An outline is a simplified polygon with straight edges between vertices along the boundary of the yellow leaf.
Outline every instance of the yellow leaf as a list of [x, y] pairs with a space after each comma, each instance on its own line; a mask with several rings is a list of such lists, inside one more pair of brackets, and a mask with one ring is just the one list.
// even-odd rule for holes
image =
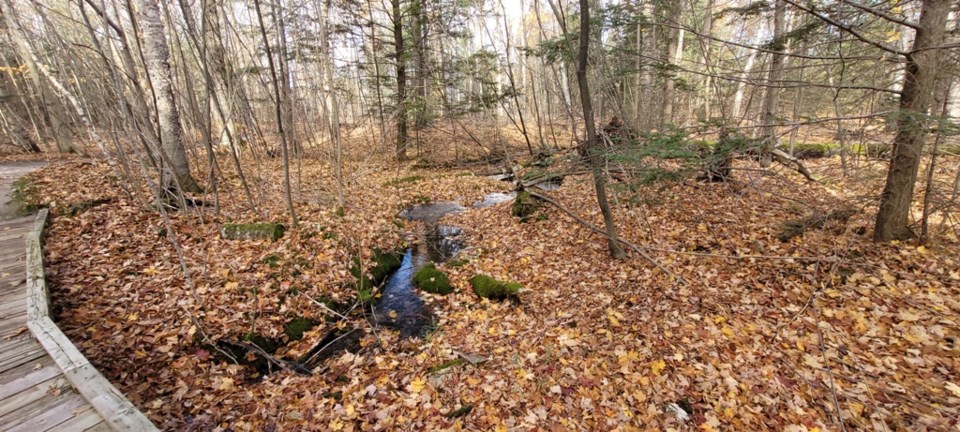
[[917, 247], [917, 251], [921, 254], [927, 254], [929, 251], [926, 247], [921, 245]]
[[237, 282], [228, 282], [225, 284], [225, 288], [228, 290], [237, 290], [239, 287], [239, 283]]
[[666, 365], [665, 361], [661, 360], [657, 360], [651, 363], [651, 370], [654, 375], [660, 375], [661, 372], [665, 369]]
[[220, 390], [229, 390], [233, 389], [234, 385], [234, 380], [231, 378], [223, 378], [219, 387]]
[[620, 323], [618, 319], [612, 314], [608, 312], [607, 317], [613, 327], [620, 327]]
[[328, 429], [332, 431], [339, 431], [343, 429], [343, 424], [341, 420], [337, 418], [333, 419], [328, 425]]
[[153, 266], [150, 266], [142, 271], [143, 274], [150, 276], [154, 276], [158, 274], [158, 270]]
[[421, 392], [424, 388], [426, 384], [426, 380], [421, 377], [417, 377], [408, 385], [408, 390], [413, 393], [417, 393]]
[[957, 385], [951, 382], [946, 382], [945, 387], [949, 391], [954, 394], [954, 396], [960, 397], [960, 386]]
[[137, 320], [138, 318], [138, 314], [136, 313], [130, 313], [127, 318], [128, 322], [133, 322]]
[[733, 336], [733, 332], [731, 328], [727, 326], [724, 326], [721, 330], [722, 333], [728, 338]]

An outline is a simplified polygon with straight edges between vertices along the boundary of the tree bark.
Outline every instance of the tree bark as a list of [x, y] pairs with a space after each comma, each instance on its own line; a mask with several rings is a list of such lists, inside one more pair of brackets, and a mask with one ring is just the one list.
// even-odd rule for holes
[[915, 184], [917, 180], [922, 150], [926, 136], [926, 114], [933, 100], [937, 73], [938, 57], [943, 55], [942, 51], [928, 48], [937, 46], [943, 41], [947, 19], [951, 6], [951, 0], [923, 0], [919, 23], [912, 50], [906, 57], [905, 71], [900, 101], [900, 110], [897, 120], [897, 130], [893, 143], [893, 149], [885, 186], [881, 196], [875, 226], [874, 241], [904, 240], [916, 236], [908, 224]]
[[[59, 151], [63, 153], [73, 153], [78, 151], [73, 144], [72, 132], [65, 117], [65, 114], [56, 103], [56, 95], [42, 78], [37, 63], [32, 60], [30, 53], [32, 52], [26, 35], [16, 30], [14, 25], [9, 24], [11, 38], [15, 43], [22, 59], [26, 66], [39, 103], [40, 111], [49, 127], [49, 131], [56, 143]], [[6, 9], [3, 14], [8, 21], [18, 19], [14, 4], [8, 1], [5, 5]]]
[[597, 137], [593, 109], [587, 77], [588, 61], [588, 53], [590, 33], [589, 0], [580, 0], [581, 15], [580, 20], [580, 31], [578, 61], [578, 65], [576, 74], [580, 92], [580, 96], [587, 136], [588, 158], [591, 166], [598, 203], [604, 220], [608, 241], [608, 247], [612, 258], [621, 259], [627, 257], [619, 243], [616, 228], [606, 194], [605, 181], [600, 159], [600, 149], [597, 143]]
[[406, 92], [406, 76], [404, 40], [400, 0], [392, 0], [392, 9], [393, 33], [395, 46], [396, 74], [397, 93], [396, 98], [397, 107], [396, 120], [397, 137], [396, 138], [396, 160], [401, 161], [406, 159], [407, 142], [408, 138], [407, 123]]
[[282, 108], [283, 100], [281, 94], [279, 79], [276, 66], [274, 62], [267, 35], [259, 0], [254, 0], [254, 4], [266, 55], [270, 71], [275, 104], [275, 113], [278, 130], [278, 134], [280, 137], [283, 162], [285, 198], [291, 218], [293, 227], [298, 227], [298, 220], [293, 203], [290, 180], [287, 135], [284, 129], [284, 119]]
[[772, 54], [767, 80], [767, 86], [763, 102], [762, 115], [763, 130], [762, 135], [762, 144], [760, 166], [767, 167], [771, 164], [773, 157], [772, 150], [776, 148], [777, 138], [776, 123], [779, 91], [778, 84], [781, 78], [784, 59], [783, 51], [787, 42], [781, 40], [784, 34], [786, 5], [782, 0], [776, 0], [774, 16], [774, 27], [773, 40], [771, 44]]
[[183, 140], [183, 134], [180, 116], [174, 97], [168, 47], [158, 5], [157, 0], [138, 0], [138, 5], [143, 42], [142, 44], [145, 63], [155, 100], [157, 121], [160, 130], [163, 185], [168, 190], [179, 190], [189, 192], [200, 192], [200, 188], [191, 174]]
[[[673, 27], [668, 30], [666, 49], [664, 53], [664, 62], [668, 67], [676, 65], [682, 51], [681, 39], [683, 36], [683, 32], [679, 27], [679, 19], [681, 15], [681, 3], [677, 3], [667, 6], [669, 12], [668, 21]], [[674, 94], [675, 82], [673, 78], [674, 71], [670, 69], [664, 79], [663, 96], [663, 101], [661, 115], [661, 126], [666, 126], [673, 123], [674, 109]]]

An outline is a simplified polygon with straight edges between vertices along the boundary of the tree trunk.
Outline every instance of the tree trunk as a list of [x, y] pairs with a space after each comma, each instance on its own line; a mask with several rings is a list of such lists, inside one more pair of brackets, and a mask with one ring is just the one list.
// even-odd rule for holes
[[392, 0], [392, 9], [393, 33], [395, 46], [396, 74], [397, 93], [396, 98], [397, 107], [396, 120], [397, 137], [396, 138], [396, 160], [401, 161], [406, 159], [407, 142], [408, 138], [407, 123], [406, 92], [406, 76], [404, 40], [400, 0]]
[[290, 180], [287, 135], [284, 129], [284, 118], [282, 108], [283, 101], [281, 93], [278, 73], [273, 58], [269, 43], [269, 39], [267, 35], [259, 0], [254, 0], [254, 4], [266, 55], [271, 75], [274, 100], [275, 114], [278, 130], [278, 135], [280, 136], [283, 161], [285, 198], [291, 218], [293, 227], [298, 227], [298, 220], [293, 203]]
[[579, 86], [581, 102], [587, 135], [586, 147], [589, 155], [589, 160], [592, 170], [596, 195], [603, 216], [608, 239], [608, 246], [611, 256], [617, 259], [622, 259], [627, 256], [619, 244], [616, 228], [606, 194], [605, 187], [605, 181], [600, 159], [601, 150], [597, 144], [597, 137], [593, 109], [587, 77], [588, 59], [588, 52], [590, 33], [589, 0], [580, 0], [581, 13], [578, 64], [576, 75]]
[[[209, 89], [217, 100], [208, 107], [211, 111], [219, 126], [218, 141], [221, 146], [232, 149], [240, 145], [233, 139], [237, 136], [233, 116], [233, 108], [229, 66], [226, 60], [225, 50], [221, 38], [221, 31], [219, 15], [220, 6], [218, 2], [207, 0], [205, 6], [204, 15], [205, 19], [203, 36], [207, 49], [207, 59], [213, 83], [213, 88]], [[215, 104], [219, 104], [219, 109], [215, 109]]]
[[663, 100], [660, 123], [661, 127], [669, 125], [673, 123], [674, 108], [674, 93], [675, 83], [673, 75], [676, 72], [668, 67], [674, 66], [682, 49], [681, 40], [683, 33], [678, 27], [681, 10], [680, 3], [676, 3], [668, 6], [669, 15], [667, 20], [670, 25], [675, 27], [668, 29], [666, 48], [664, 54], [664, 63], [668, 68], [668, 72], [664, 79], [663, 96]]
[[912, 51], [907, 55], [900, 101], [900, 110], [897, 120], [897, 130], [893, 143], [893, 149], [885, 186], [881, 196], [875, 226], [874, 241], [904, 240], [915, 236], [909, 225], [909, 216], [923, 148], [926, 135], [926, 114], [933, 100], [936, 83], [938, 57], [944, 55], [943, 51], [929, 48], [937, 46], [943, 41], [947, 19], [951, 5], [950, 0], [924, 0]]
[[334, 144], [335, 160], [335, 174], [337, 182], [337, 188], [338, 210], [342, 212], [345, 207], [343, 168], [343, 153], [339, 125], [340, 119], [338, 98], [333, 93], [335, 88], [333, 66], [334, 57], [329, 39], [329, 30], [332, 26], [330, 15], [331, 0], [325, 0], [321, 13], [320, 37], [322, 50], [325, 55], [323, 59], [323, 73], [322, 86], [324, 94], [324, 102], [327, 113], [329, 135]]
[[188, 192], [200, 192], [200, 188], [191, 174], [183, 140], [183, 134], [180, 116], [174, 97], [168, 47], [158, 5], [157, 0], [138, 0], [138, 5], [143, 43], [142, 45], [145, 64], [156, 102], [157, 120], [160, 131], [164, 187], [169, 190], [177, 189]]
[[785, 26], [786, 3], [781, 0], [776, 0], [774, 16], [774, 31], [770, 49], [772, 50], [770, 66], [767, 80], [767, 86], [763, 102], [762, 115], [762, 144], [760, 165], [767, 168], [771, 163], [773, 158], [772, 151], [776, 146], [777, 140], [776, 129], [779, 88], [784, 60], [783, 52], [787, 41], [782, 40]]
[[[16, 31], [15, 26], [8, 23], [11, 38], [15, 43], [22, 59], [27, 68], [34, 91], [39, 101], [40, 112], [46, 121], [50, 133], [56, 142], [58, 150], [63, 153], [72, 153], [77, 151], [73, 144], [72, 132], [68, 126], [69, 122], [65, 118], [65, 114], [58, 105], [56, 96], [41, 76], [37, 63], [33, 61], [29, 53], [31, 49], [26, 35]], [[8, 1], [3, 14], [6, 20], [13, 20], [17, 18], [13, 3]]]

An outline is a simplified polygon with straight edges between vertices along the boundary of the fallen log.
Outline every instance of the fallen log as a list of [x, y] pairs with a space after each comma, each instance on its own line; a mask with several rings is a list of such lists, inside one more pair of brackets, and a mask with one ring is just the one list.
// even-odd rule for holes
[[283, 237], [286, 230], [284, 225], [276, 223], [228, 224], [222, 226], [220, 232], [222, 238], [233, 240], [256, 240], [267, 239], [275, 241]]

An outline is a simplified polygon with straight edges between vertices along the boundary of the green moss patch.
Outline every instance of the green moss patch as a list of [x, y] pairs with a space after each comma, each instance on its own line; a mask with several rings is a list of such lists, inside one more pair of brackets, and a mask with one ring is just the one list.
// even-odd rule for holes
[[473, 409], [473, 405], [464, 405], [462, 407], [447, 414], [446, 413], [446, 417], [451, 418], [457, 418], [462, 417], [470, 413]]
[[467, 363], [466, 361], [460, 358], [457, 358], [452, 360], [446, 361], [428, 369], [430, 374], [435, 374], [443, 371], [452, 367], [462, 365]]
[[468, 280], [471, 285], [475, 294], [482, 298], [496, 299], [500, 300], [516, 296], [522, 288], [521, 284], [514, 282], [503, 282], [486, 275], [478, 274]]
[[30, 215], [47, 206], [40, 202], [39, 194], [35, 183], [25, 177], [17, 180], [13, 183], [12, 197], [17, 206], [16, 212], [20, 216]]
[[386, 252], [376, 249], [372, 258], [372, 265], [369, 270], [365, 272], [361, 271], [359, 259], [354, 259], [350, 272], [357, 280], [357, 288], [359, 292], [369, 291], [374, 287], [379, 285], [391, 274], [400, 268], [402, 263], [402, 256], [396, 252]]
[[265, 264], [271, 268], [275, 268], [279, 267], [279, 264], [282, 258], [278, 254], [272, 253], [265, 256], [261, 259], [261, 263]]
[[302, 317], [296, 317], [284, 325], [284, 332], [290, 340], [301, 340], [305, 332], [309, 331], [317, 325], [317, 322], [311, 319]]
[[446, 265], [450, 267], [457, 268], [466, 266], [469, 262], [468, 260], [459, 258], [447, 262]]
[[535, 214], [541, 205], [539, 201], [526, 191], [522, 191], [517, 194], [511, 210], [512, 215], [521, 219], [521, 221], [527, 221]]
[[226, 223], [221, 228], [221, 236], [226, 239], [237, 240], [251, 240], [268, 239], [275, 241], [283, 237], [286, 230], [284, 225], [276, 223], [264, 223], [236, 224]]
[[396, 179], [384, 183], [384, 186], [399, 186], [405, 184], [411, 184], [416, 183], [424, 179], [424, 176], [415, 175]]
[[416, 286], [427, 292], [445, 295], [453, 292], [453, 288], [449, 279], [446, 274], [436, 268], [433, 263], [429, 263], [416, 272], [413, 279]]

